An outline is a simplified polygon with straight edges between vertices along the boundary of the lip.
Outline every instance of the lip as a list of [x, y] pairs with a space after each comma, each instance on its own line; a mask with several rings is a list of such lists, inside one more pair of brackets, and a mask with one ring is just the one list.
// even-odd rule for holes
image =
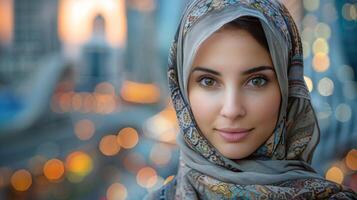
[[217, 132], [225, 141], [230, 142], [238, 142], [244, 139], [254, 128], [249, 129], [241, 128], [218, 128], [220, 129], [215, 129]]

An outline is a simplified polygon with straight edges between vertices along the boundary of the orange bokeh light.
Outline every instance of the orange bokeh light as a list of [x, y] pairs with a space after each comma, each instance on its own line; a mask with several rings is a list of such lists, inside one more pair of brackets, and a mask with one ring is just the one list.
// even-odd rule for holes
[[74, 111], [79, 111], [81, 109], [82, 105], [82, 97], [80, 93], [75, 93], [72, 97], [72, 107]]
[[357, 151], [356, 149], [352, 149], [347, 155], [345, 160], [347, 167], [351, 169], [352, 170], [357, 170]]
[[107, 82], [103, 82], [96, 85], [95, 89], [95, 93], [105, 94], [114, 95], [115, 95], [115, 89], [113, 85]]
[[156, 183], [158, 179], [157, 173], [156, 172], [153, 168], [149, 167], [145, 167], [141, 169], [140, 169], [136, 177], [137, 182], [140, 186], [145, 188], [149, 188], [153, 187]]
[[95, 131], [95, 126], [93, 122], [89, 120], [86, 119], [78, 121], [75, 125], [75, 133], [77, 137], [81, 140], [88, 140], [94, 135]]
[[66, 167], [67, 171], [68, 171], [82, 177], [85, 176], [90, 173], [93, 167], [93, 163], [91, 157], [87, 154], [83, 152], [79, 151], [75, 151], [69, 155], [68, 156], [66, 160]]
[[118, 183], [113, 183], [107, 190], [107, 191], [106, 195], [108, 200], [123, 200], [127, 198], [127, 191], [126, 187], [122, 184]]
[[106, 94], [102, 94], [96, 93], [94, 94], [96, 101], [96, 112], [99, 113], [104, 114], [108, 114], [114, 112], [117, 106], [117, 105], [116, 101], [115, 96]]
[[317, 53], [313, 58], [313, 67], [316, 72], [324, 72], [329, 69], [330, 64], [330, 60], [327, 54], [321, 53]]
[[66, 93], [61, 93], [59, 99], [59, 103], [60, 107], [63, 112], [67, 112], [71, 111], [72, 101], [73, 92], [64, 92]]
[[120, 150], [120, 147], [118, 143], [117, 142], [117, 137], [114, 135], [107, 135], [102, 138], [99, 145], [99, 148], [102, 153], [107, 156], [113, 156], [117, 154]]
[[88, 93], [84, 93], [83, 101], [82, 112], [86, 113], [87, 112], [91, 112], [96, 110], [96, 100], [94, 96], [92, 94]]
[[24, 169], [22, 169], [17, 171], [12, 175], [11, 179], [11, 183], [14, 189], [18, 191], [25, 191], [29, 189], [32, 184], [32, 177], [30, 173], [26, 170]]
[[10, 42], [12, 38], [13, 26], [13, 0], [0, 0], [0, 43], [8, 43]]
[[136, 83], [138, 82], [129, 81], [125, 81], [121, 90], [121, 95], [124, 100], [129, 102], [146, 104], [155, 103], [159, 101], [160, 97], [160, 91], [158, 87], [154, 84]]
[[169, 176], [165, 179], [164, 184], [165, 185], [171, 182], [175, 177], [176, 176], [173, 175]]
[[43, 168], [43, 172], [46, 178], [52, 181], [55, 181], [60, 179], [64, 174], [64, 166], [63, 162], [57, 159], [52, 159], [48, 161], [47, 161], [44, 166]]
[[331, 167], [326, 173], [325, 177], [326, 179], [337, 183], [340, 184], [343, 182], [344, 176], [344, 175], [341, 169], [337, 167]]
[[130, 149], [134, 147], [135, 147], [139, 140], [139, 136], [136, 130], [133, 128], [127, 127], [129, 128], [125, 128], [120, 131], [117, 136], [117, 141], [120, 146], [126, 149]]
[[107, 39], [112, 46], [119, 47], [125, 46], [127, 34], [127, 22], [125, 4], [125, 0], [61, 0], [59, 4], [59, 36], [65, 43], [74, 44], [81, 44], [87, 41], [91, 36], [94, 18], [98, 15], [102, 15], [106, 22], [106, 35]]

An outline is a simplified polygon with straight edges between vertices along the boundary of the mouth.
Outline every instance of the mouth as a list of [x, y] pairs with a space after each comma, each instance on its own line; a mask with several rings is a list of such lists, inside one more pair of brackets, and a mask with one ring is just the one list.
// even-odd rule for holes
[[249, 129], [235, 128], [220, 128], [214, 130], [227, 142], [238, 142], [242, 140], [248, 135], [249, 135], [254, 128]]

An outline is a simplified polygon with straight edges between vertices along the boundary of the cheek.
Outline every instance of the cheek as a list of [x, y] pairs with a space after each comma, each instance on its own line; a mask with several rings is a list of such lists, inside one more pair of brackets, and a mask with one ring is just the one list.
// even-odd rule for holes
[[263, 96], [252, 98], [251, 101], [248, 101], [250, 105], [250, 113], [254, 115], [259, 123], [264, 124], [270, 127], [275, 127], [277, 119], [278, 119], [280, 106], [281, 96], [279, 90], [275, 91], [264, 94]]
[[217, 115], [217, 108], [218, 106], [217, 101], [215, 95], [212, 95], [206, 92], [194, 90], [189, 93], [189, 95], [190, 105], [196, 121], [201, 129], [203, 128], [206, 129], [206, 127], [214, 121]]

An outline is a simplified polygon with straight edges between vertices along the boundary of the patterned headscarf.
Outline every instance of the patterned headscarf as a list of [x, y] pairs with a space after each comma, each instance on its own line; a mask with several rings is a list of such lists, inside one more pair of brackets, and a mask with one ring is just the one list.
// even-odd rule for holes
[[[271, 0], [192, 0], [186, 8], [170, 51], [169, 61], [168, 78], [172, 101], [176, 111], [181, 132], [178, 136], [177, 141], [180, 148], [180, 164], [178, 174], [174, 180], [158, 191], [149, 195], [147, 199], [270, 199], [323, 199], [333, 195], [337, 198], [355, 198], [354, 193], [344, 191], [342, 186], [325, 180], [310, 167], [313, 152], [319, 140], [319, 130], [317, 122], [310, 100], [310, 96], [303, 78], [303, 66], [301, 41], [296, 26], [286, 8], [278, 2]], [[212, 34], [224, 25], [242, 16], [251, 16], [259, 19], [265, 33], [271, 57], [274, 65], [282, 96], [278, 121], [272, 136], [250, 156], [241, 160], [232, 160], [225, 157], [206, 139], [199, 129], [192, 113], [187, 94], [187, 82], [193, 59], [200, 44]]]

